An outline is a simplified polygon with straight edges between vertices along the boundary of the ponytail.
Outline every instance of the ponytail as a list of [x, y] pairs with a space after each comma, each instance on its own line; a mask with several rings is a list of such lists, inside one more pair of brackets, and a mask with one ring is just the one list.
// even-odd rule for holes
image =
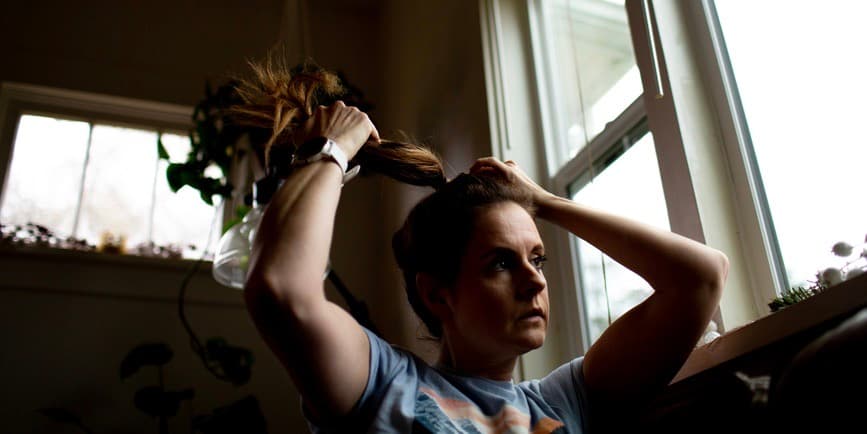
[[[283, 172], [298, 146], [293, 139], [294, 131], [312, 116], [316, 107], [336, 101], [347, 94], [337, 75], [312, 63], [307, 63], [290, 71], [284, 63], [270, 57], [263, 63], [248, 62], [254, 75], [249, 79], [240, 79], [236, 89], [244, 103], [230, 109], [237, 124], [271, 130], [270, 137], [263, 147], [266, 169], [270, 172]], [[363, 171], [379, 173], [402, 182], [418, 186], [428, 186], [438, 189], [447, 183], [441, 159], [426, 147], [400, 141], [382, 140], [379, 144], [368, 143], [361, 148], [349, 165], [360, 164]]]

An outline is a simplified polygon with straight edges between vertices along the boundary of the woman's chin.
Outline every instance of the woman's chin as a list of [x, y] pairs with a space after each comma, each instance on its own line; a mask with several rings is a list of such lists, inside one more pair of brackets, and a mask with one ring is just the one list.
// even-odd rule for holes
[[546, 336], [546, 331], [543, 327], [542, 329], [525, 330], [520, 337], [520, 345], [524, 353], [538, 348], [544, 344]]

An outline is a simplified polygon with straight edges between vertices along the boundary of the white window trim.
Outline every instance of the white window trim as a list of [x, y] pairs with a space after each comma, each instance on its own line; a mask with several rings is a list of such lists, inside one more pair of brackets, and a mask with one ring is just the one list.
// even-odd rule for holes
[[721, 35], [708, 25], [714, 19], [712, 2], [708, 0], [683, 4], [683, 13], [688, 22], [692, 22], [691, 35], [697, 46], [695, 55], [701, 69], [701, 75], [705, 78], [722, 136], [722, 143], [734, 184], [733, 193], [737, 204], [746, 203], [751, 205], [737, 208], [738, 227], [746, 234], [742, 237], [745, 253], [749, 257], [748, 264], [752, 265], [751, 271], [751, 282], [754, 288], [762, 288], [755, 295], [764, 297], [756, 300], [757, 306], [762, 309], [767, 308], [767, 303], [780, 293], [786, 280], [778, 259], [781, 255], [771, 234], [766, 231], [770, 217], [766, 198], [760, 199], [754, 192], [764, 195], [754, 175], [757, 171], [755, 159], [747, 156], [746, 143], [749, 139], [732, 74], [729, 62], [718, 54], [723, 53]]
[[163, 132], [185, 132], [191, 129], [193, 108], [188, 106], [112, 96], [19, 83], [5, 82], [0, 85], [0, 182], [0, 203], [2, 203], [4, 191], [12, 161], [12, 154], [19, 119], [23, 115], [28, 114], [43, 115], [86, 122], [92, 124], [105, 124], [141, 128]]
[[[177, 302], [177, 289], [184, 278], [190, 278], [190, 288], [197, 289], [187, 294], [187, 305], [203, 305], [232, 308], [243, 307], [242, 292], [219, 285], [213, 278], [210, 262], [200, 263], [195, 274], [189, 274], [196, 261], [191, 259], [171, 260], [131, 255], [109, 255], [98, 253], [56, 249], [11, 247], [0, 249], [0, 278], [4, 283], [4, 289], [32, 293], [59, 294], [111, 297], [140, 301]], [[180, 105], [125, 98], [18, 83], [5, 82], [0, 85], [0, 178], [5, 186], [19, 117], [23, 114], [36, 113], [94, 122], [171, 131], [188, 131], [192, 124], [192, 107]], [[46, 260], [52, 264], [53, 272], [38, 279], [32, 277], [45, 269]], [[128, 282], [118, 286], [117, 281]]]
[[[656, 138], [661, 172], [665, 173], [664, 184], [673, 231], [706, 243], [725, 252], [731, 263], [727, 284], [720, 305], [721, 327], [729, 329], [749, 323], [768, 313], [767, 303], [775, 297], [777, 288], [771, 261], [759, 222], [757, 201], [749, 190], [752, 181], [746, 173], [736, 137], [741, 133], [731, 116], [730, 98], [720, 81], [719, 66], [714, 56], [709, 56], [710, 33], [704, 17], [706, 5], [700, 2], [647, 2], [640, 0], [627, 0], [627, 9], [633, 28], [633, 41], [645, 88], [653, 88], [653, 74], [649, 66], [655, 63], [659, 69], [664, 96], [660, 99], [646, 94], [645, 99], [650, 126]], [[644, 5], [650, 5], [653, 21], [662, 23], [649, 32], [645, 25]], [[647, 38], [650, 33], [657, 39], [658, 59], [652, 61]]]
[[19, 83], [5, 82], [0, 85], [0, 180], [5, 186], [11, 161], [11, 156], [19, 117], [24, 114], [42, 114], [97, 123], [106, 123], [153, 129], [176, 131], [188, 131], [192, 125], [192, 107], [173, 104], [119, 97]]
[[[587, 150], [561, 168], [554, 167], [555, 151], [544, 146], [556, 137], [548, 102], [555, 98], [538, 61], [548, 56], [538, 35], [539, 0], [480, 0], [481, 20], [493, 155], [518, 160], [532, 178], [556, 194], [565, 195], [568, 184], [589, 166], [589, 156], [598, 155], [613, 137], [624, 132], [645, 115], [656, 142], [672, 231], [725, 251], [732, 265], [717, 320], [723, 330], [739, 327], [764, 316], [779, 286], [766, 233], [762, 229], [762, 211], [752, 193], [753, 178], [743, 161], [742, 132], [732, 111], [731, 87], [723, 75], [710, 73], [720, 70], [720, 60], [700, 53], [717, 53], [711, 48], [715, 42], [703, 17], [707, 12], [707, 2], [656, 2], [652, 21], [666, 22], [664, 27], [654, 26], [658, 70], [651, 69], [650, 48], [643, 7], [648, 1], [626, 0], [636, 58], [645, 89], [655, 89], [658, 76], [663, 97], [656, 97], [656, 92], [645, 92], [642, 101], [635, 102], [588, 145]], [[574, 246], [559, 232], [553, 234], [553, 265], [559, 273], [548, 277], [552, 290], [552, 305], [563, 304], [562, 332], [557, 352], [576, 356], [584, 353], [589, 345], [583, 325], [583, 311], [575, 280]]]
[[589, 168], [596, 158], [604, 154], [606, 150], [613, 146], [613, 142], [617, 142], [631, 131], [646, 115], [643, 98], [639, 97], [614, 120], [608, 123], [603, 131], [582, 148], [576, 156], [570, 160], [558, 171], [553, 174], [553, 182], [556, 193], [560, 195], [567, 195], [570, 184]]
[[[843, 288], [793, 307], [793, 311], [769, 315], [767, 303], [778, 295], [779, 277], [774, 269], [774, 253], [763, 225], [764, 212], [752, 190], [754, 180], [744, 149], [744, 129], [738, 117], [737, 99], [721, 58], [717, 58], [719, 39], [709, 26], [710, 0], [687, 2], [654, 2], [647, 0], [626, 0], [635, 53], [645, 90], [653, 88], [609, 126], [611, 137], [635, 124], [630, 120], [646, 116], [655, 140], [672, 230], [720, 249], [728, 255], [732, 266], [717, 317], [726, 334], [693, 352], [676, 381], [803, 330], [808, 324], [843, 312], [852, 300]], [[538, 0], [480, 0], [493, 155], [518, 160], [533, 178], [551, 191], [564, 195], [569, 184], [589, 163], [573, 159], [555, 174], [548, 159], [554, 151], [544, 146], [554, 135], [549, 114], [550, 90], [537, 60], [545, 54], [535, 28]], [[553, 311], [567, 313], [568, 317], [555, 317], [550, 327], [557, 332], [558, 347], [552, 349], [547, 345], [522, 357], [520, 371], [524, 378], [544, 375], [564, 360], [584, 353], [586, 340], [582, 308], [576, 287], [574, 247], [561, 231], [546, 239], [557, 274], [548, 276]], [[585, 160], [610, 139], [605, 131], [591, 142]], [[651, 68], [649, 34], [655, 39], [658, 58], [657, 69]], [[649, 6], [653, 32], [648, 31], [643, 6]], [[504, 60], [503, 53], [522, 61]], [[514, 99], [533, 104], [513, 105]], [[542, 224], [543, 238], [548, 234]]]

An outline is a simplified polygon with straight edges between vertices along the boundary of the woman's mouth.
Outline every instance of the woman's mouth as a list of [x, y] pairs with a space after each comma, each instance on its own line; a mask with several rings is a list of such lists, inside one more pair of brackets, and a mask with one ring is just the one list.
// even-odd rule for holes
[[526, 321], [545, 320], [546, 318], [543, 310], [538, 308], [529, 311], [519, 317], [519, 321]]

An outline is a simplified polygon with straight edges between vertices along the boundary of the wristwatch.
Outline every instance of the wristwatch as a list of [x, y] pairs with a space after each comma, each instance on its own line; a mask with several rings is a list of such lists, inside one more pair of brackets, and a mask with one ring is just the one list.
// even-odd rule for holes
[[342, 149], [332, 140], [326, 137], [315, 137], [304, 142], [298, 147], [292, 162], [293, 167], [304, 165], [326, 159], [335, 162], [341, 169], [343, 173], [343, 182], [344, 184], [357, 175], [360, 170], [360, 165], [356, 165], [350, 169], [348, 167], [348, 158]]

